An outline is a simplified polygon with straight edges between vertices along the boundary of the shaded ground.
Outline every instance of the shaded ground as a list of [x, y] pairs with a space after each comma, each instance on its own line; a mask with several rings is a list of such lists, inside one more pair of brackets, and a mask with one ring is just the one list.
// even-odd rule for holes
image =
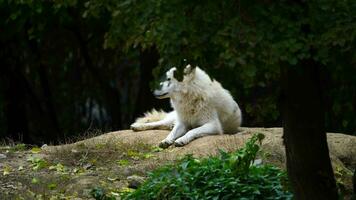
[[[27, 149], [22, 145], [0, 147], [0, 196], [4, 199], [90, 199], [90, 191], [96, 187], [100, 187], [117, 195], [122, 191], [127, 190], [128, 184], [127, 177], [134, 175], [145, 176], [147, 172], [163, 164], [171, 162], [187, 154], [193, 154], [199, 157], [216, 154], [218, 149], [223, 149], [231, 151], [243, 146], [246, 140], [254, 133], [262, 133], [266, 136], [262, 145], [263, 150], [260, 156], [265, 163], [271, 163], [283, 168], [285, 163], [284, 148], [281, 137], [282, 133], [282, 128], [243, 128], [241, 134], [209, 136], [198, 139], [183, 147], [177, 148], [173, 147], [163, 150], [156, 147], [159, 142], [166, 137], [169, 131], [153, 130], [155, 131], [134, 132], [127, 130], [109, 133], [71, 144], [56, 146], [48, 146], [41, 149], [37, 148]], [[351, 171], [356, 167], [356, 137], [342, 134], [328, 133], [328, 140], [334, 171], [339, 185], [347, 194], [351, 194]]]

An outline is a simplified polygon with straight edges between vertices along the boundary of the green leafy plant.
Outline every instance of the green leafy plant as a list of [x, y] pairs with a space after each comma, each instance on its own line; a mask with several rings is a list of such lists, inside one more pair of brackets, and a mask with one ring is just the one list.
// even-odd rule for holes
[[48, 166], [48, 165], [47, 161], [41, 158], [30, 156], [32, 157], [30, 157], [26, 160], [31, 163], [31, 166], [33, 170], [39, 170], [44, 168]]
[[56, 165], [49, 166], [49, 170], [52, 170], [58, 172], [63, 173], [67, 171], [67, 168], [63, 165], [61, 163], [57, 163]]
[[263, 165], [255, 166], [253, 163], [260, 148], [258, 144], [265, 137], [261, 134], [255, 134], [246, 144], [244, 147], [232, 153], [228, 153], [220, 149], [220, 156], [201, 159], [194, 158], [191, 154], [186, 156], [175, 164], [165, 166], [151, 173], [147, 181], [138, 189], [130, 193], [123, 194], [123, 199], [292, 199], [292, 194], [288, 192], [282, 183], [286, 183], [286, 174], [281, 170], [275, 167], [268, 165]]
[[10, 151], [14, 152], [15, 151], [25, 151], [26, 149], [26, 144], [19, 143], [21, 144], [16, 144], [15, 146], [11, 147]]

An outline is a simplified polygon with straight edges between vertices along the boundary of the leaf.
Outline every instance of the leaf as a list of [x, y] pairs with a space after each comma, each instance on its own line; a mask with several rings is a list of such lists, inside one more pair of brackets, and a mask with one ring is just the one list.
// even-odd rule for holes
[[124, 187], [120, 189], [120, 193], [127, 193], [135, 191], [134, 190], [134, 189], [126, 187]]
[[39, 182], [39, 178], [38, 180], [35, 176], [33, 179], [32, 177], [31, 183], [34, 184], [38, 184]]
[[189, 165], [189, 161], [185, 161], [187, 162], [183, 162], [181, 165], [181, 166], [183, 170], [187, 169], [188, 165]]
[[108, 177], [106, 178], [110, 181], [114, 181], [118, 179], [116, 178], [114, 178]]
[[150, 153], [146, 153], [142, 155], [144, 156], [143, 157], [146, 159], [153, 157], [154, 157], [154, 155]]
[[60, 163], [56, 163], [58, 164], [54, 166], [50, 166], [49, 169], [50, 170], [54, 170], [58, 172], [65, 172], [66, 170], [65, 166], [64, 166]]
[[113, 196], [120, 197], [120, 194], [116, 192], [111, 192], [109, 193]]
[[79, 169], [75, 167], [76, 168], [73, 168], [72, 172], [75, 173], [77, 173], [81, 171]]
[[12, 170], [11, 166], [7, 165], [3, 168], [3, 175], [5, 176], [10, 174]]
[[120, 14], [120, 11], [119, 10], [115, 10], [112, 14], [112, 17], [115, 17]]
[[41, 148], [37, 147], [33, 147], [31, 150], [32, 153], [36, 154], [41, 152]]
[[51, 183], [47, 185], [47, 187], [49, 190], [53, 190], [56, 189], [57, 185], [56, 183]]
[[152, 152], [160, 152], [164, 150], [164, 149], [157, 146], [153, 146], [151, 149]]
[[246, 71], [247, 72], [245, 72], [248, 77], [254, 77], [256, 75], [257, 71], [256, 67], [254, 66], [247, 66]]
[[127, 152], [127, 156], [135, 160], [139, 160], [141, 156], [140, 152], [138, 152], [134, 150], [129, 149]]
[[125, 166], [129, 165], [129, 161], [127, 160], [121, 159], [123, 160], [118, 160], [117, 163], [121, 166]]
[[292, 58], [288, 60], [291, 65], [296, 65], [298, 63], [298, 59], [296, 57], [292, 57]]
[[45, 168], [48, 164], [47, 165], [47, 161], [45, 161], [45, 160], [41, 158], [35, 157], [30, 156], [27, 160], [27, 161], [31, 162], [31, 165], [33, 170], [37, 170]]

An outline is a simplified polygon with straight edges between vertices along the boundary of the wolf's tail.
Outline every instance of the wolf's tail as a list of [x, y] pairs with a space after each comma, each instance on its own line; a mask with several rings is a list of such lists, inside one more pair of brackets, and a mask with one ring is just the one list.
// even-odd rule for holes
[[167, 113], [162, 110], [157, 111], [156, 109], [152, 109], [152, 110], [145, 113], [144, 114], [143, 116], [136, 119], [135, 123], [147, 123], [152, 122], [159, 121], [163, 119], [167, 116]]

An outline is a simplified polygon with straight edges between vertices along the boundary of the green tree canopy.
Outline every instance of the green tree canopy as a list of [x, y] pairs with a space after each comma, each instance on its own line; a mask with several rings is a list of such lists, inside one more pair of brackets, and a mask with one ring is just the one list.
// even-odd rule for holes
[[[356, 69], [355, 64], [356, 4], [355, 0], [325, 0], [300, 2], [283, 0], [277, 1], [198, 1], [176, 0], [169, 1], [157, 0], [65, 0], [45, 1], [23, 0], [0, 0], [0, 51], [1, 63], [4, 67], [0, 69], [1, 84], [0, 89], [0, 127], [5, 127], [9, 120], [11, 98], [18, 100], [20, 104], [26, 104], [25, 108], [29, 129], [36, 133], [54, 132], [53, 127], [59, 127], [58, 133], [66, 133], [81, 132], [90, 127], [95, 118], [92, 114], [94, 107], [99, 111], [100, 118], [99, 127], [110, 129], [126, 128], [140, 110], [134, 112], [139, 92], [140, 80], [152, 69], [142, 64], [140, 55], [147, 51], [157, 51], [160, 59], [150, 63], [159, 63], [152, 71], [156, 78], [165, 70], [173, 66], [180, 67], [187, 63], [198, 65], [223, 84], [233, 95], [243, 109], [245, 126], [281, 126], [278, 100], [280, 89], [279, 79], [280, 67], [298, 67], [303, 59], [312, 59], [324, 66], [327, 116], [327, 130], [347, 132], [353, 134], [356, 121], [354, 114], [356, 110]], [[20, 91], [11, 97], [7, 91]], [[7, 128], [0, 128], [6, 132]], [[15, 112], [24, 112], [20, 109]]]
[[[257, 121], [268, 124], [269, 120], [276, 121], [279, 117], [275, 104], [279, 89], [277, 85], [280, 67], [297, 67], [301, 60], [310, 58], [324, 66], [327, 75], [325, 86], [329, 100], [327, 104], [328, 110], [328, 128], [337, 127], [333, 118], [342, 118], [340, 130], [349, 131], [356, 125], [356, 121], [352, 114], [355, 110], [355, 91], [356, 79], [354, 75], [356, 71], [355, 65], [356, 31], [356, 2], [352, 0], [341, 1], [337, 0], [309, 1], [304, 2], [283, 0], [275, 1], [200, 1], [175, 0], [171, 1], [153, 0], [147, 0], [139, 1], [133, 0], [105, 2], [94, 0], [87, 3], [88, 12], [98, 17], [100, 12], [110, 12], [112, 16], [110, 28], [105, 37], [105, 47], [130, 49], [134, 48], [155, 46], [160, 54], [159, 66], [155, 69], [156, 76], [161, 71], [173, 66], [183, 66], [184, 60], [201, 66], [209, 71], [226, 85], [234, 85], [237, 81], [238, 88], [231, 88], [237, 99], [242, 101], [248, 115], [261, 116]], [[250, 97], [257, 97], [253, 101]]]

